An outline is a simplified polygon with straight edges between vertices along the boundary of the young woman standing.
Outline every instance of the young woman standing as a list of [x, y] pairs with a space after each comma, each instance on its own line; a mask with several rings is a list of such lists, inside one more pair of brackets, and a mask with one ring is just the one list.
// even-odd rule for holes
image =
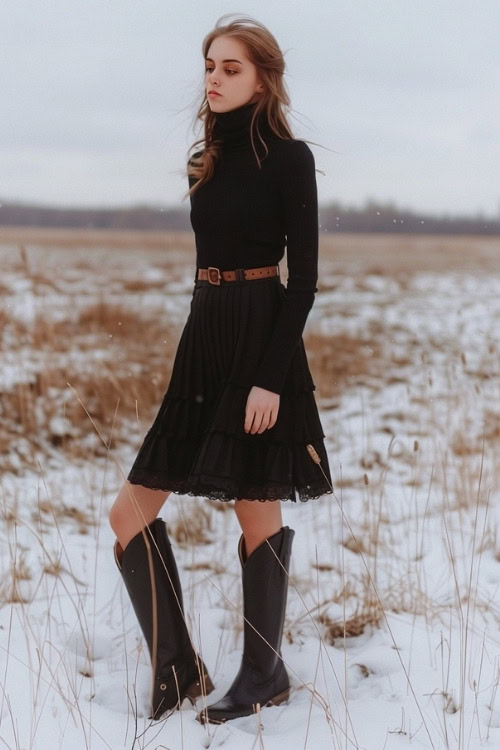
[[[284, 58], [274, 36], [261, 24], [245, 17], [217, 26], [203, 41], [205, 72], [203, 101], [196, 116], [204, 122], [203, 149], [193, 154], [188, 163], [191, 220], [196, 242], [196, 274], [190, 312], [180, 339], [167, 391], [160, 408], [110, 512], [110, 523], [117, 537], [113, 551], [149, 647], [153, 670], [152, 717], [212, 690], [214, 686], [190, 638], [184, 617], [180, 582], [166, 527], [158, 513], [171, 492], [232, 502], [242, 530], [237, 551], [242, 572], [244, 611], [244, 645], [240, 669], [224, 697], [197, 714], [200, 721], [219, 722], [253, 713], [258, 705], [278, 704], [288, 699], [290, 684], [280, 651], [286, 604], [289, 566], [294, 530], [283, 524], [280, 501], [306, 501], [332, 492], [328, 460], [302, 333], [317, 291], [318, 269], [318, 208], [314, 157], [307, 143], [293, 137], [284, 112], [290, 102], [284, 86]], [[278, 267], [287, 246], [288, 286], [282, 285]]]

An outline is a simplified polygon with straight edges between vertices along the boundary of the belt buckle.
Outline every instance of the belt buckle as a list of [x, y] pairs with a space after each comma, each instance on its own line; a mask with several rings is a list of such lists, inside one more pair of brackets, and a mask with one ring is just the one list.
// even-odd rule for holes
[[[221, 273], [219, 268], [215, 267], [210, 267], [209, 265], [207, 275], [208, 281], [212, 284], [216, 285], [220, 285], [221, 281]], [[212, 272], [215, 272], [216, 276], [215, 277], [216, 280], [213, 280], [213, 276]]]

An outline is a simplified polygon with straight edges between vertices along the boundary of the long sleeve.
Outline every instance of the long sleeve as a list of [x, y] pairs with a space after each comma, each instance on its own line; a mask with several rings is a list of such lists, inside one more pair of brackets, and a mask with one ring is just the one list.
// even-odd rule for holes
[[281, 394], [294, 352], [300, 340], [317, 291], [318, 271], [318, 203], [314, 155], [305, 141], [294, 140], [279, 166], [279, 195], [285, 223], [288, 275], [286, 295], [265, 352], [259, 365], [253, 385]]

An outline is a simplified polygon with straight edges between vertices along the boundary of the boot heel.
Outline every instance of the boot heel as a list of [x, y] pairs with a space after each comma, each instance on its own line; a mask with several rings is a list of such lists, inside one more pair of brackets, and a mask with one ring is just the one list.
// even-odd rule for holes
[[271, 704], [274, 705], [279, 705], [284, 702], [287, 702], [290, 694], [290, 688], [287, 688], [287, 689], [278, 694], [268, 702]]
[[200, 677], [189, 686], [185, 692], [185, 695], [189, 700], [194, 707], [196, 699], [203, 695], [207, 695], [212, 692], [215, 688], [214, 684], [213, 684], [209, 675], [205, 673], [200, 679]]

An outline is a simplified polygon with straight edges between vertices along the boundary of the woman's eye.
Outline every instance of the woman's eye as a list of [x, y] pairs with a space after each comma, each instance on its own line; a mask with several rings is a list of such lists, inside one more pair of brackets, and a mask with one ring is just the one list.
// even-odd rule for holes
[[[237, 72], [237, 71], [229, 69], [226, 70], [227, 73], [231, 73], [236, 74]], [[210, 67], [208, 67], [206, 69], [206, 73], [207, 73], [214, 69]]]

